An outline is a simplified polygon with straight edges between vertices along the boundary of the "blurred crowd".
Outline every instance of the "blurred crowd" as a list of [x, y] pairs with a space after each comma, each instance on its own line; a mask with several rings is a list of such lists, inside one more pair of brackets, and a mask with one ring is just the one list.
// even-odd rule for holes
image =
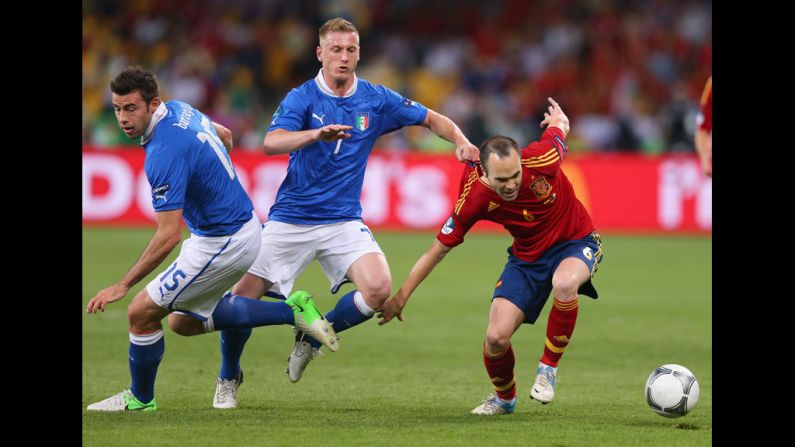
[[[490, 135], [508, 135], [523, 145], [538, 137], [548, 95], [557, 100], [572, 122], [569, 146], [574, 151], [639, 151], [643, 152], [692, 151], [699, 96], [712, 70], [711, 1], [661, 0], [512, 0], [496, 1], [450, 0], [83, 0], [83, 79], [82, 143], [105, 147], [131, 144], [119, 130], [110, 105], [109, 80], [128, 64], [138, 64], [158, 74], [163, 99], [178, 99], [190, 103], [233, 131], [236, 147], [258, 151], [271, 116], [288, 90], [315, 76], [321, 65], [315, 57], [318, 27], [329, 18], [340, 16], [351, 20], [360, 31], [361, 57], [357, 76], [388, 87], [452, 118], [476, 146]], [[381, 138], [375, 147], [386, 150], [448, 151], [451, 146], [423, 128], [409, 127]]]

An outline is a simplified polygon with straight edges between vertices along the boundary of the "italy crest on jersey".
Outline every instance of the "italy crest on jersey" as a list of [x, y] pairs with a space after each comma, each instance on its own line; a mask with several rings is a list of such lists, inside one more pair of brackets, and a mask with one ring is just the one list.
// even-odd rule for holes
[[363, 131], [367, 130], [369, 126], [369, 117], [368, 113], [362, 112], [357, 112], [355, 126], [358, 130]]

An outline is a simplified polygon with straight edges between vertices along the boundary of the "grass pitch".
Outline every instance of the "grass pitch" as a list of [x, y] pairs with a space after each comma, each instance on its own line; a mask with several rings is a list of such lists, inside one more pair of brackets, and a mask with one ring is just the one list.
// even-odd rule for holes
[[[126, 305], [153, 275], [138, 284], [127, 297], [96, 316], [83, 314], [83, 444], [89, 446], [400, 445], [515, 445], [600, 446], [712, 445], [712, 382], [711, 239], [707, 237], [664, 237], [603, 235], [604, 260], [594, 280], [601, 297], [595, 301], [581, 295], [577, 327], [559, 369], [555, 401], [543, 406], [528, 396], [543, 347], [549, 302], [535, 325], [524, 325], [513, 338], [518, 392], [517, 411], [510, 416], [482, 417], [468, 414], [492, 390], [482, 362], [481, 349], [493, 287], [505, 263], [510, 239], [507, 235], [473, 235], [451, 252], [414, 294], [404, 312], [405, 320], [380, 327], [372, 320], [341, 334], [341, 350], [313, 361], [300, 382], [292, 385], [284, 371], [293, 344], [290, 326], [275, 326], [255, 329], [241, 361], [246, 375], [236, 410], [213, 410], [212, 400], [220, 359], [218, 333], [186, 338], [165, 329], [166, 351], [158, 372], [156, 392], [159, 408], [155, 413], [97, 414], [84, 408], [129, 386]], [[120, 278], [140, 254], [154, 230], [86, 228], [83, 237], [83, 309], [91, 295]], [[695, 373], [701, 388], [701, 399], [690, 415], [669, 420], [653, 413], [645, 404], [644, 381], [654, 368], [665, 363], [680, 363]], [[395, 291], [419, 255], [431, 244], [434, 234], [379, 234], [375, 234], [390, 263]], [[330, 311], [339, 295], [330, 295], [326, 278], [314, 262], [294, 286], [313, 292], [321, 310]]]

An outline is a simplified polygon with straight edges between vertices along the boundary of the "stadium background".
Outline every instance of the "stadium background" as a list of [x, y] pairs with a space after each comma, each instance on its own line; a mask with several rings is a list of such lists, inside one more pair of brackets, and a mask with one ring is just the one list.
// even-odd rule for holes
[[[84, 303], [97, 290], [118, 279], [140, 253], [153, 228], [146, 181], [141, 171], [144, 153], [121, 134], [110, 107], [109, 79], [129, 63], [138, 63], [158, 74], [163, 98], [188, 101], [234, 131], [236, 147], [231, 157], [263, 220], [285, 170], [287, 157], [266, 157], [258, 152], [270, 115], [289, 89], [316, 75], [319, 66], [313, 54], [319, 25], [335, 15], [351, 19], [360, 30], [362, 47], [358, 76], [387, 86], [454, 119], [475, 145], [494, 133], [508, 135], [523, 145], [538, 137], [546, 96], [555, 97], [571, 120], [570, 156], [563, 167], [605, 238], [606, 262], [597, 279], [603, 299], [585, 308], [577, 334], [583, 346], [598, 340], [592, 331], [612, 331], [633, 342], [630, 356], [616, 339], [607, 345], [569, 353], [564, 361], [589, 378], [598, 353], [628, 355], [621, 371], [604, 371], [605, 384], [621, 377], [640, 382], [626, 385], [626, 413], [616, 412], [616, 420], [637, 421], [615, 433], [652, 446], [664, 440], [686, 445], [706, 443], [711, 433], [711, 179], [702, 176], [692, 143], [700, 93], [712, 70], [711, 2], [697, 1], [383, 1], [158, 1], [83, 1], [83, 138]], [[251, 347], [263, 354], [259, 380], [275, 389], [297, 392], [312, 406], [312, 391], [339, 384], [341, 370], [365, 383], [374, 374], [388, 374], [383, 368], [340, 365], [348, 354], [354, 364], [367, 354], [379, 355], [364, 339], [380, 340], [380, 334], [434, 338], [447, 349], [444, 362], [427, 360], [427, 368], [455, 369], [457, 402], [442, 425], [459, 420], [489, 386], [477, 356], [491, 287], [500, 270], [509, 240], [494, 226], [479, 224], [474, 235], [420, 288], [411, 310], [412, 326], [379, 328], [373, 323], [344, 337], [350, 348], [311, 365], [320, 376], [315, 383], [291, 385], [273, 365], [289, 351], [289, 331], [270, 336], [274, 346]], [[452, 160], [451, 145], [422, 128], [408, 128], [380, 138], [368, 168], [363, 197], [365, 222], [373, 226], [391, 264], [395, 289], [443, 221], [456, 194], [460, 165]], [[84, 322], [84, 405], [126, 384], [124, 305]], [[702, 384], [702, 403], [679, 425], [651, 414], [636, 390], [654, 366], [679, 361], [694, 371]], [[203, 368], [184, 388], [198, 388], [194, 412], [202, 410], [217, 363], [217, 336], [186, 340], [171, 335], [158, 382], [158, 395], [168, 397], [168, 368]], [[432, 328], [433, 295], [460, 302], [456, 318], [469, 322], [470, 345], [462, 355]], [[526, 364], [517, 364], [517, 380], [526, 380], [543, 338], [543, 325], [519, 331]], [[84, 442], [110, 445], [110, 419], [84, 414]], [[432, 400], [437, 390], [429, 389], [422, 382], [390, 408], [387, 395], [378, 402], [386, 418], [410, 407], [404, 399]], [[301, 287], [316, 291], [322, 309], [334, 305], [319, 269], [312, 267]], [[385, 336], [384, 345], [422, 366], [429, 349], [396, 343]], [[402, 438], [410, 444], [427, 443], [438, 426], [418, 424], [419, 436]], [[275, 398], [267, 389], [246, 397], [250, 411]], [[605, 393], [579, 384], [585, 409]], [[491, 262], [464, 281], [454, 272], [470, 271], [472, 259]], [[350, 417], [335, 410], [338, 400], [325, 403], [326, 418]], [[645, 327], [677, 327], [676, 335], [647, 333]], [[453, 422], [454, 433], [465, 433], [454, 444], [479, 439]], [[596, 444], [612, 444], [611, 433], [594, 429]], [[440, 324], [454, 332], [462, 330], [458, 320]], [[603, 425], [583, 409], [587, 425]], [[383, 433], [374, 428], [374, 437], [361, 442], [375, 444]], [[216, 422], [208, 411], [202, 418], [209, 428]], [[539, 417], [539, 408], [525, 408], [528, 416]], [[180, 349], [188, 351], [183, 364], [176, 360]], [[290, 408], [302, 415], [310, 415], [299, 405]], [[564, 386], [578, 386], [574, 376]], [[639, 436], [632, 428], [651, 431]], [[385, 426], [376, 416], [372, 426]]]

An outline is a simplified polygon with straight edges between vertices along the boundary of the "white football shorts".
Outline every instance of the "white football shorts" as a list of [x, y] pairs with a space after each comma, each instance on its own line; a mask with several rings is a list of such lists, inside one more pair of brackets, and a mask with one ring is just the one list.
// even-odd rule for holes
[[256, 260], [247, 272], [265, 279], [274, 284], [266, 295], [281, 298], [289, 296], [296, 279], [314, 259], [317, 259], [329, 281], [331, 292], [336, 293], [340, 286], [347, 281], [346, 274], [350, 266], [360, 257], [369, 253], [383, 253], [368, 227], [360, 221], [352, 221], [319, 225], [305, 225], [293, 224], [276, 221], [268, 221], [263, 224], [262, 233], [262, 246]]
[[259, 219], [254, 214], [252, 219], [231, 236], [215, 237], [201, 237], [193, 234], [183, 242], [177, 259], [145, 287], [150, 297], [160, 307], [180, 313], [190, 315], [204, 321], [211, 315], [221, 298], [243, 275], [256, 259], [261, 243]]

